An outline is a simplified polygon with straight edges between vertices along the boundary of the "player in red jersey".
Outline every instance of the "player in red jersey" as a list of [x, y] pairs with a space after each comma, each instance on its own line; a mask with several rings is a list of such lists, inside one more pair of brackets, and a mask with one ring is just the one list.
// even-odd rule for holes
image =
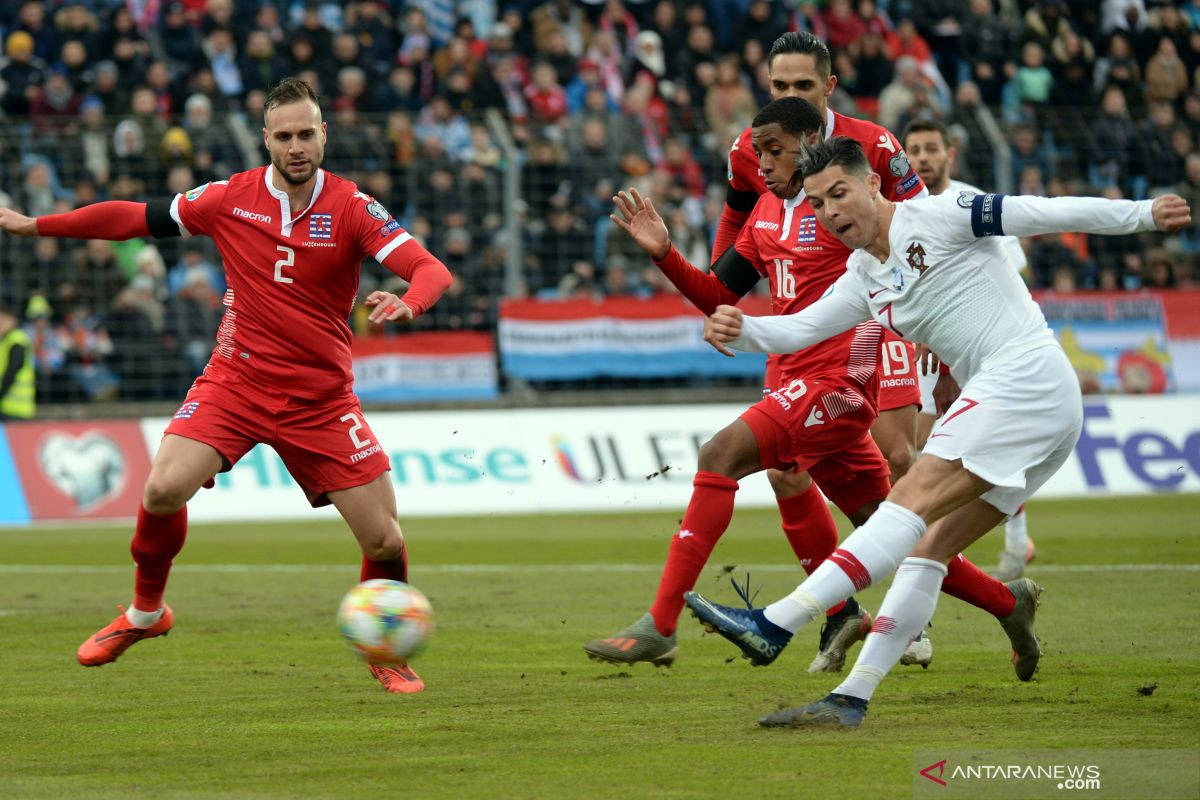
[[[816, 106], [826, 122], [826, 136], [845, 135], [862, 143], [873, 170], [882, 178], [881, 192], [888, 200], [901, 201], [926, 194], [925, 187], [896, 138], [888, 130], [874, 123], [841, 115], [828, 108], [828, 98], [836, 86], [838, 77], [832, 75], [828, 46], [809, 32], [787, 32], [774, 42], [768, 58], [771, 99], [789, 96], [801, 97]], [[920, 394], [913, 346], [885, 330], [881, 351], [879, 415], [871, 434], [888, 460], [892, 483], [908, 471], [914, 457]], [[747, 129], [735, 141], [729, 155], [729, 185], [713, 248], [712, 263], [735, 241], [758, 197], [767, 191], [752, 143], [751, 129]], [[790, 479], [768, 473], [774, 488], [793, 492], [806, 486], [808, 481], [800, 474]], [[779, 386], [769, 358], [766, 385], [769, 390]]]
[[[585, 644], [588, 654], [607, 661], [671, 663], [675, 656], [675, 627], [684, 599], [730, 521], [739, 479], [764, 469], [809, 471], [818, 485], [856, 525], [863, 523], [886, 497], [890, 487], [887, 464], [869, 433], [877, 408], [880, 327], [872, 322], [778, 360], [779, 386], [702, 447], [692, 497], [671, 548], [651, 611], [617, 635]], [[774, 314], [789, 314], [816, 301], [844, 271], [849, 250], [818, 223], [797, 182], [796, 158], [804, 140], [818, 138], [824, 122], [816, 107], [801, 98], [783, 98], [766, 106], [754, 120], [753, 135], [769, 192], [760, 197], [735, 246], [725, 252], [709, 274], [695, 269], [671, 246], [668, 232], [650, 203], [634, 192], [613, 199], [621, 215], [613, 217], [649, 254], [685, 296], [703, 310], [724, 302], [732, 305], [764, 277], [770, 282]], [[1001, 618], [1011, 614], [1016, 600], [1008, 587], [988, 576], [964, 558], [954, 563], [944, 590]], [[851, 600], [830, 617], [827, 627], [843, 634], [824, 642], [809, 671], [841, 671], [847, 648], [870, 630], [870, 616]], [[808, 570], [813, 571], [837, 546], [836, 528], [830, 540], [807, 542], [814, 555]]]
[[[363, 549], [361, 578], [407, 579], [407, 560], [386, 453], [364, 418], [352, 385], [349, 316], [357, 296], [361, 260], [370, 255], [411, 284], [403, 297], [375, 291], [365, 299], [371, 322], [407, 322], [429, 309], [451, 282], [447, 268], [404, 231], [382, 206], [351, 183], [321, 169], [327, 130], [312, 88], [289, 77], [272, 90], [265, 101], [263, 134], [272, 164], [201, 186], [168, 200], [145, 203], [102, 202], [67, 213], [31, 218], [0, 209], [0, 229], [20, 235], [123, 240], [138, 237], [211, 236], [223, 257], [227, 280], [226, 309], [211, 359], [167, 427], [146, 483], [131, 549], [137, 567], [133, 605], [79, 647], [78, 659], [85, 667], [110, 663], [137, 641], [166, 634], [173, 625], [173, 612], [162, 600], [171, 564], [186, 539], [187, 500], [259, 442], [273, 446], [314, 507], [334, 504]], [[425, 684], [408, 665], [371, 667], [371, 672], [389, 692], [421, 692]]]

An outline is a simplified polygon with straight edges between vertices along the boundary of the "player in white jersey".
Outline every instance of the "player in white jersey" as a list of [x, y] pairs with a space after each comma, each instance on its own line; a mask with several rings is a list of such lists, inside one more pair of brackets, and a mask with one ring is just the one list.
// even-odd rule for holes
[[[907, 126], [903, 136], [903, 147], [908, 151], [911, 162], [933, 196], [949, 192], [956, 194], [966, 191], [983, 195], [982, 189], [949, 177], [958, 152], [951, 142], [947, 128], [942, 122], [934, 120], [915, 120]], [[921, 407], [918, 417], [917, 447], [923, 449], [939, 412], [939, 401], [943, 410], [958, 397], [959, 387], [944, 366], [938, 370], [928, 359], [922, 359], [918, 379], [921, 395]], [[1026, 564], [1033, 560], [1036, 550], [1028, 534], [1026, 513], [1023, 505], [1005, 523], [1005, 543], [997, 569], [993, 573], [997, 579], [1006, 582], [1015, 580], [1023, 575]], [[997, 237], [1012, 267], [1019, 272], [1026, 267], [1026, 257], [1017, 236]]]
[[[716, 605], [692, 591], [684, 598], [702, 622], [762, 662], [774, 659], [797, 630], [851, 593], [896, 573], [856, 665], [844, 682], [822, 701], [768, 715], [759, 724], [774, 728], [829, 723], [856, 728], [876, 687], [931, 617], [948, 562], [1020, 506], [1065, 462], [1081, 432], [1082, 402], [1076, 374], [1021, 279], [1004, 257], [995, 236], [1075, 231], [1113, 235], [1155, 230], [1174, 232], [1192, 224], [1187, 202], [1173, 194], [1142, 202], [1088, 198], [1013, 197], [965, 192], [894, 203], [883, 198], [859, 144], [841, 136], [807, 146], [802, 158], [803, 186], [820, 223], [853, 250], [845, 273], [822, 298], [795, 315], [749, 318], [734, 306], [720, 306], [706, 322], [705, 339], [729, 356], [727, 345], [748, 351], [793, 352], [872, 318], [945, 358], [963, 391], [932, 431], [923, 455], [871, 517], [790, 595], [762, 609], [739, 609]], [[1031, 625], [1039, 589], [1023, 578], [1026, 630], [1018, 613], [1004, 624], [1014, 644], [1013, 663], [1021, 680], [1031, 678], [1041, 650]]]

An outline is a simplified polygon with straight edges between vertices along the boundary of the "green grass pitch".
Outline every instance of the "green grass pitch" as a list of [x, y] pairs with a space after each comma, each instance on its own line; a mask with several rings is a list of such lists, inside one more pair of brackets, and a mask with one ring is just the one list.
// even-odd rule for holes
[[[997, 622], [944, 595], [931, 630], [936, 652], [931, 670], [898, 667], [877, 693], [867, 721], [857, 732], [759, 730], [755, 719], [771, 710], [824, 696], [839, 678], [805, 673], [818, 630], [806, 630], [774, 666], [756, 670], [686, 616], [680, 624], [680, 659], [673, 669], [619, 668], [587, 661], [580, 647], [587, 639], [614, 633], [647, 608], [679, 513], [428, 519], [405, 519], [414, 582], [431, 597], [440, 628], [416, 665], [429, 687], [421, 696], [388, 696], [342, 643], [333, 619], [341, 595], [356, 578], [357, 548], [339, 522], [193, 526], [167, 592], [178, 618], [171, 636], [138, 644], [114, 665], [85, 670], [75, 663], [74, 650], [132, 594], [127, 528], [0, 530], [0, 796], [15, 798], [594, 798], [910, 797], [914, 751], [944, 748], [1195, 748], [1200, 734], [1200, 496], [1033, 503], [1028, 520], [1040, 554], [1028, 574], [1047, 587], [1037, 624], [1047, 652], [1036, 680], [1022, 685], [1012, 675], [1005, 638]], [[739, 511], [698, 587], [719, 600], [735, 602], [721, 566], [749, 567], [762, 603], [792, 589], [799, 576], [772, 509]], [[1002, 535], [995, 532], [970, 553], [985, 568], [994, 565]], [[879, 607], [881, 587], [860, 596], [868, 609]]]

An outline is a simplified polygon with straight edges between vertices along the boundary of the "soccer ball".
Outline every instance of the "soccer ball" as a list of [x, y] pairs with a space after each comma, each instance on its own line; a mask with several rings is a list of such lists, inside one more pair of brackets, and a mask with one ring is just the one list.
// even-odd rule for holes
[[433, 630], [433, 615], [430, 603], [421, 591], [406, 583], [385, 579], [373, 579], [361, 583], [349, 590], [341, 602], [337, 616], [339, 627], [348, 644], [362, 659], [375, 664], [392, 664], [405, 661], [421, 651]]

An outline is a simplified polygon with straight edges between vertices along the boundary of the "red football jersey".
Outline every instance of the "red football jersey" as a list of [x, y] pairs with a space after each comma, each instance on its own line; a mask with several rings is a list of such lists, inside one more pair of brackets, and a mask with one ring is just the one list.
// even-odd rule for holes
[[[734, 247], [769, 281], [773, 315], [793, 314], [819, 299], [846, 270], [846, 260], [851, 251], [820, 225], [804, 195], [785, 201], [768, 192], [760, 196]], [[878, 384], [874, 377], [879, 354], [882, 329], [875, 321], [869, 321], [825, 341], [791, 354], [775, 356], [774, 366], [779, 372], [779, 381], [770, 380], [775, 374], [769, 370], [767, 388], [779, 389], [794, 378], [848, 377], [860, 387], [875, 406]]]
[[319, 169], [310, 206], [293, 218], [286, 194], [272, 186], [270, 165], [234, 175], [229, 180], [209, 183], [173, 198], [171, 213], [184, 235], [208, 235], [214, 240], [223, 258], [228, 289], [224, 301], [226, 308], [209, 366], [245, 371], [263, 383], [296, 396], [318, 397], [349, 390], [352, 384], [351, 332], [347, 321], [357, 296], [361, 262], [369, 255], [381, 261], [401, 245], [413, 249], [410, 258], [426, 253], [375, 199], [358, 191], [355, 184]]
[[[911, 166], [907, 156], [893, 135], [885, 128], [869, 121], [852, 118], [827, 110], [826, 137], [845, 136], [855, 139], [862, 145], [872, 168], [882, 178], [881, 193], [884, 198], [895, 201], [908, 200], [924, 192], [925, 186]], [[748, 128], [735, 140], [730, 152], [728, 177], [730, 185], [737, 191], [751, 191], [761, 195], [768, 192], [752, 144], [752, 128]]]

